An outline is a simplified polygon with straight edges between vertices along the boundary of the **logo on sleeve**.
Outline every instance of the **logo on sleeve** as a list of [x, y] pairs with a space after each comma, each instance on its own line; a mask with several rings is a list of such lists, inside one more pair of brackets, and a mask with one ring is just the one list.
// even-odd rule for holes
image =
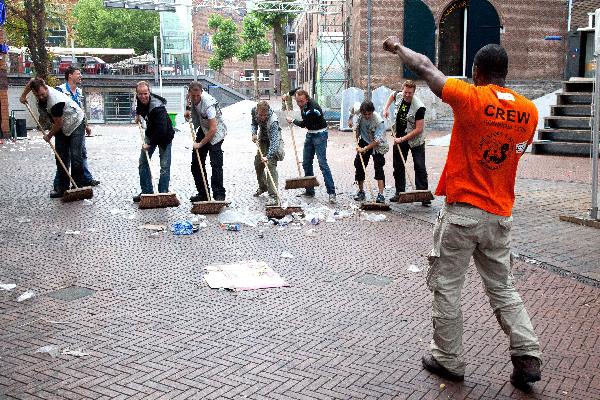
[[523, 141], [525, 142], [518, 143], [516, 146], [516, 151], [519, 155], [520, 154], [524, 153], [527, 147], [527, 141]]
[[501, 132], [494, 132], [481, 139], [480, 144], [481, 157], [480, 162], [483, 166], [490, 170], [495, 170], [501, 167], [502, 164], [509, 158], [511, 154], [509, 150], [513, 147], [514, 143], [511, 137], [505, 135]]

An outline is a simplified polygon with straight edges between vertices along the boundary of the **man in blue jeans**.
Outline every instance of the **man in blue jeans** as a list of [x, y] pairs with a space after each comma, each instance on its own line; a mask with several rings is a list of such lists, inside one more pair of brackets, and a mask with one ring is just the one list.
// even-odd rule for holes
[[[70, 65], [65, 71], [65, 83], [56, 87], [57, 90], [71, 97], [72, 100], [84, 111], [84, 97], [82, 89], [77, 85], [80, 85], [82, 80], [82, 75], [80, 69]], [[86, 133], [82, 142], [83, 172], [86, 185], [92, 186], [96, 186], [100, 184], [99, 180], [94, 179], [89, 169], [87, 159], [87, 151], [85, 143], [85, 136], [91, 136], [91, 129], [86, 121], [85, 131]], [[55, 178], [55, 186], [57, 185], [58, 179], [58, 172]]]
[[[306, 176], [314, 176], [313, 167], [313, 161], [316, 154], [321, 172], [322, 172], [330, 203], [336, 203], [336, 195], [334, 183], [330, 169], [326, 157], [326, 153], [328, 137], [327, 124], [324, 118], [321, 107], [311, 98], [305, 90], [296, 88], [290, 91], [289, 96], [295, 96], [296, 103], [300, 107], [302, 120], [293, 119], [287, 116], [287, 121], [307, 130], [307, 134], [305, 139], [303, 153], [303, 168]], [[315, 193], [314, 188], [307, 188], [303, 195], [310, 197], [314, 197]], [[283, 99], [287, 99], [286, 95]]]
[[171, 146], [174, 135], [174, 129], [168, 116], [165, 99], [150, 92], [149, 82], [141, 81], [136, 85], [136, 97], [137, 101], [136, 114], [136, 123], [142, 118], [146, 121], [145, 139], [141, 151], [139, 161], [139, 166], [140, 184], [142, 192], [138, 195], [133, 197], [133, 202], [139, 202], [141, 199], [141, 194], [151, 194], [154, 192], [151, 179], [150, 167], [145, 152], [147, 151], [150, 159], [158, 146], [159, 151], [160, 165], [160, 174], [158, 188], [159, 193], [165, 193], [169, 192], [171, 154]]
[[[54, 137], [56, 150], [67, 169], [70, 167], [73, 180], [81, 187], [87, 184], [83, 175], [83, 160], [82, 153], [85, 127], [84, 114], [80, 107], [68, 96], [45, 84], [44, 80], [40, 78], [32, 78], [26, 86], [20, 98], [21, 103], [27, 104], [27, 95], [31, 90], [37, 99], [40, 122], [45, 129], [49, 129], [43, 136], [44, 140], [48, 142]], [[65, 190], [69, 189], [71, 181], [57, 158], [57, 179], [54, 184], [54, 189], [50, 194], [51, 198], [61, 198]]]

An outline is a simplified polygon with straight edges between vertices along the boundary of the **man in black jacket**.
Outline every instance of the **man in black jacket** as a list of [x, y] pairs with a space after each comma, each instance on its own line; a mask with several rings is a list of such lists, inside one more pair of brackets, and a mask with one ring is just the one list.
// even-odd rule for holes
[[171, 154], [171, 146], [174, 135], [174, 130], [166, 110], [166, 100], [150, 92], [149, 82], [141, 81], [136, 85], [136, 97], [137, 101], [136, 114], [136, 123], [142, 118], [146, 121], [145, 139], [142, 147], [139, 162], [139, 168], [140, 184], [142, 192], [133, 198], [134, 202], [140, 202], [140, 194], [153, 194], [153, 188], [151, 178], [150, 167], [145, 152], [147, 151], [150, 159], [157, 147], [159, 148], [160, 168], [160, 174], [158, 188], [159, 193], [165, 193], [169, 192]]
[[[327, 125], [321, 107], [311, 98], [305, 90], [296, 88], [289, 92], [290, 96], [294, 95], [296, 102], [300, 109], [302, 118], [301, 120], [293, 119], [288, 116], [287, 121], [307, 130], [303, 152], [303, 168], [306, 176], [314, 176], [313, 167], [313, 161], [316, 154], [326, 187], [330, 202], [335, 204], [336, 200], [336, 193], [333, 178], [326, 157], [326, 152], [328, 137]], [[303, 194], [308, 197], [314, 197], [315, 193], [314, 188], [308, 188]]]

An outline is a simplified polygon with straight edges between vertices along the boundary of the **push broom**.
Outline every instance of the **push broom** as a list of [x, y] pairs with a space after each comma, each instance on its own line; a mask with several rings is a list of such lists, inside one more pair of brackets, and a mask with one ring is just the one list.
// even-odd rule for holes
[[[165, 208], [168, 207], [176, 207], [180, 205], [180, 203], [175, 193], [170, 192], [168, 193], [158, 193], [155, 183], [153, 179], [150, 164], [150, 158], [147, 150], [143, 149], [147, 161], [150, 178], [152, 182], [154, 194], [141, 194], [140, 196], [139, 209]], [[143, 144], [146, 143], [144, 139], [145, 135], [140, 123], [137, 122]]]
[[[371, 197], [371, 202], [365, 202], [367, 201], [361, 203], [360, 209], [365, 210], [373, 210], [386, 211], [390, 210], [390, 206], [385, 203], [377, 203], [374, 199], [376, 198], [370, 181], [367, 177], [367, 173], [365, 164], [362, 155], [362, 153], [358, 153], [358, 156], [361, 162], [362, 168], [365, 176], [365, 180], [369, 189]], [[353, 131], [357, 138], [357, 147], [360, 140], [360, 137], [356, 129]]]
[[268, 163], [262, 160], [263, 158], [263, 154], [260, 148], [260, 144], [256, 144], [262, 161], [264, 165], [269, 179], [275, 191], [277, 202], [277, 206], [266, 206], [266, 216], [269, 218], [282, 218], [287, 215], [295, 213], [302, 213], [302, 208], [297, 206], [289, 206], [285, 208], [281, 207], [281, 203], [278, 189], [275, 183], [270, 171], [268, 167]]
[[409, 172], [406, 164], [406, 160], [404, 157], [399, 144], [396, 144], [399, 154], [405, 170], [406, 176], [408, 176], [413, 191], [406, 192], [402, 192], [398, 193], [398, 203], [408, 203], [430, 201], [434, 199], [433, 194], [428, 190], [417, 190], [414, 182]]
[[[230, 202], [222, 201], [212, 201], [210, 193], [208, 189], [205, 172], [201, 160], [198, 149], [194, 149], [195, 155], [197, 159], [202, 177], [203, 182], [208, 201], [193, 202], [192, 205], [191, 213], [196, 214], [217, 214], [225, 207], [229, 206]], [[190, 120], [190, 126], [192, 138], [192, 143], [195, 143], [195, 130], [193, 126], [193, 122]]]
[[[91, 186], [82, 187], [78, 187], [76, 183], [69, 172], [69, 171], [56, 150], [55, 146], [49, 141], [46, 143], [48, 143], [52, 149], [57, 159], [67, 175], [69, 177], [70, 181], [74, 188], [65, 190], [63, 194], [62, 201], [65, 202], [69, 202], [87, 199], [91, 199], [93, 196], [93, 191]], [[29, 104], [25, 104], [30, 114], [35, 121], [37, 125], [41, 132], [45, 132], [39, 121], [35, 116], [30, 108]]]
[[[290, 124], [290, 129], [293, 147], [298, 173], [298, 177], [296, 178], [286, 179], [285, 189], [294, 189], [303, 188], [307, 189], [312, 188], [319, 186], [319, 183], [315, 176], [303, 176], [301, 171], [299, 158], [297, 153], [297, 149], [293, 127], [293, 124]], [[286, 112], [290, 110], [287, 107], [287, 100], [285, 103]]]

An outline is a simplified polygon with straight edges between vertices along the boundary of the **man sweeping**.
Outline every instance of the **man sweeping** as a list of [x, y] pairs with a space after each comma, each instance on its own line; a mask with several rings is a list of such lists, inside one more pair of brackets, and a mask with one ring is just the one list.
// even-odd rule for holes
[[[297, 104], [301, 111], [301, 120], [294, 119], [287, 117], [287, 122], [303, 128], [307, 128], [303, 151], [303, 161], [302, 165], [306, 176], [314, 176], [313, 167], [313, 161], [316, 154], [323, 177], [328, 195], [330, 203], [336, 203], [336, 193], [333, 179], [330, 168], [328, 164], [326, 153], [328, 138], [327, 124], [324, 117], [323, 112], [318, 103], [309, 97], [308, 92], [302, 89], [297, 88], [290, 91], [283, 99], [285, 100], [290, 96], [294, 96]], [[314, 188], [307, 188], [303, 195], [307, 197], [315, 197], [315, 192]]]
[[158, 193], [168, 193], [170, 180], [171, 148], [174, 135], [174, 129], [168, 115], [166, 108], [166, 100], [160, 96], [151, 93], [149, 83], [145, 81], [140, 81], [136, 86], [136, 97], [137, 101], [136, 112], [136, 123], [143, 119], [146, 121], [145, 137], [140, 154], [139, 163], [139, 173], [141, 190], [140, 194], [133, 197], [133, 201], [139, 203], [143, 194], [154, 194], [149, 161], [158, 147], [160, 162], [160, 173], [158, 187]]
[[510, 380], [513, 385], [528, 392], [531, 388], [529, 384], [541, 379], [541, 353], [539, 343], [522, 300], [514, 286], [511, 271], [510, 236], [516, 172], [519, 160], [532, 140], [537, 126], [538, 114], [535, 105], [523, 96], [505, 87], [505, 81], [508, 71], [508, 55], [502, 46], [492, 44], [484, 46], [475, 55], [472, 70], [474, 84], [447, 77], [432, 64], [429, 58], [400, 45], [396, 37], [389, 37], [383, 44], [384, 49], [399, 56], [401, 62], [421, 77], [435, 94], [453, 108], [454, 122], [447, 159], [435, 194], [447, 197], [435, 224], [433, 236], [433, 248], [429, 256], [430, 267], [427, 276], [427, 285], [433, 293], [433, 337], [430, 348], [432, 353], [422, 356], [422, 364], [428, 371], [450, 380], [463, 381], [465, 370], [462, 341], [463, 325], [460, 302], [462, 286], [472, 257], [483, 282], [493, 310], [502, 329], [509, 336], [511, 360], [514, 368]]
[[[203, 92], [203, 88], [199, 82], [194, 81], [189, 85], [188, 94], [191, 106], [184, 114], [186, 119], [192, 118], [193, 124], [196, 131], [196, 141], [193, 145], [194, 149], [198, 149], [202, 166], [202, 171], [206, 174], [205, 162], [208, 154], [210, 158], [210, 163], [212, 170], [211, 178], [212, 196], [215, 201], [225, 201], [226, 193], [223, 182], [223, 154], [222, 145], [227, 132], [227, 128], [223, 120], [221, 111], [218, 101], [208, 93]], [[193, 149], [191, 169], [197, 191], [197, 194], [190, 198], [190, 202], [205, 202], [208, 198], [205, 187], [201, 170]]]
[[[267, 191], [270, 198], [266, 206], [274, 206], [278, 204], [277, 195], [278, 176], [277, 169], [277, 165], [278, 161], [282, 161], [284, 157], [284, 143], [282, 139], [281, 130], [276, 114], [270, 109], [269, 104], [265, 101], [261, 101], [251, 111], [251, 115], [252, 119], [251, 123], [252, 139], [260, 148], [255, 157], [254, 163], [258, 184], [258, 188], [254, 195], [256, 197]], [[265, 163], [273, 180], [274, 186], [266, 174]]]
[[376, 111], [373, 103], [367, 100], [360, 104], [359, 110], [354, 109], [354, 106], [350, 111], [350, 117], [347, 124], [352, 128], [354, 124], [353, 119], [354, 115], [359, 114], [356, 124], [357, 144], [356, 149], [357, 154], [354, 161], [355, 173], [355, 180], [360, 188], [354, 198], [355, 201], [364, 202], [366, 198], [364, 189], [365, 173], [365, 168], [368, 164], [372, 155], [378, 190], [378, 194], [375, 200], [378, 203], [385, 203], [385, 199], [383, 193], [385, 186], [385, 176], [384, 171], [385, 159], [384, 155], [390, 149], [385, 137], [385, 121]]
[[[81, 85], [82, 77], [81, 70], [74, 66], [69, 66], [65, 71], [65, 82], [62, 84], [56, 87], [57, 90], [71, 97], [72, 100], [84, 111], [84, 97], [83, 92], [79, 85]], [[100, 184], [100, 181], [93, 178], [88, 166], [86, 145], [85, 141], [85, 137], [91, 135], [91, 129], [86, 120], [85, 134], [83, 142], [82, 154], [83, 160], [83, 171], [86, 184], [92, 186], [96, 186]], [[58, 176], [56, 176], [55, 183], [58, 178]]]
[[[413, 160], [415, 175], [415, 190], [428, 190], [428, 179], [425, 161], [425, 145], [424, 120], [426, 109], [419, 97], [415, 96], [416, 86], [415, 81], [408, 80], [403, 83], [403, 90], [392, 93], [384, 106], [383, 115], [386, 120], [389, 116], [389, 108], [394, 102], [396, 110], [396, 118], [391, 130], [394, 134], [393, 165], [396, 193], [389, 201], [398, 202], [402, 193], [406, 191], [406, 173], [404, 164], [410, 150]], [[431, 200], [425, 200], [420, 203], [426, 207], [431, 205]]]
[[[55, 138], [55, 146], [57, 152], [68, 170], [70, 165], [71, 175], [78, 186], [83, 188], [87, 183], [83, 173], [83, 157], [82, 153], [85, 130], [84, 113], [80, 107], [68, 96], [51, 87], [47, 86], [42, 78], [33, 78], [27, 84], [20, 98], [20, 103], [27, 104], [27, 96], [30, 91], [36, 96], [40, 119], [40, 123], [48, 130], [43, 137], [46, 142], [50, 142], [53, 137]], [[70, 186], [70, 179], [57, 157], [56, 161], [57, 169], [57, 178], [54, 183], [54, 187], [50, 194], [50, 198], [61, 198]]]

